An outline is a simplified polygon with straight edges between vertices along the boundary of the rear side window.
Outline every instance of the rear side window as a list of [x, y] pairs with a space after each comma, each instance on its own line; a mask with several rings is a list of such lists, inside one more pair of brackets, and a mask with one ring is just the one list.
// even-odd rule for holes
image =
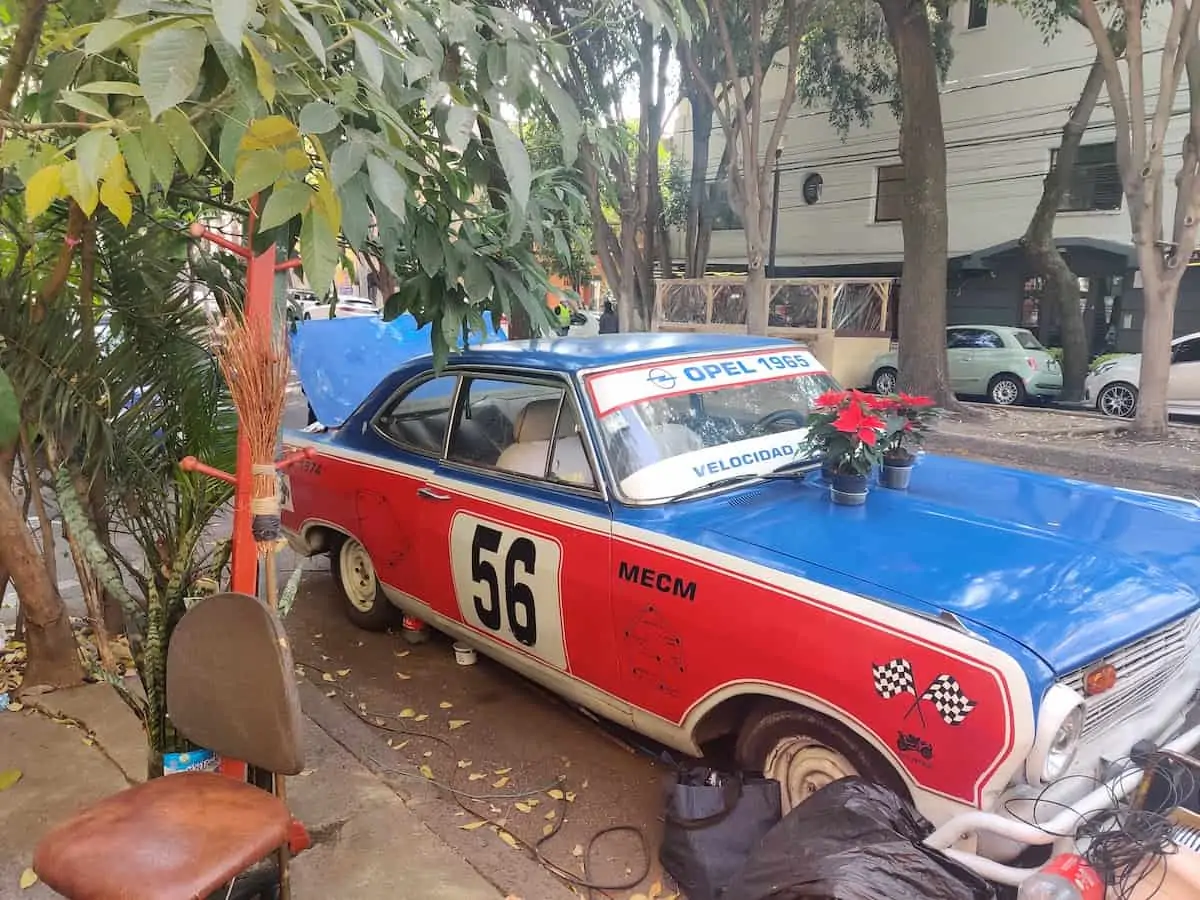
[[1172, 363], [1183, 363], [1200, 362], [1200, 338], [1179, 343], [1173, 352]]
[[458, 376], [448, 375], [428, 380], [390, 400], [376, 418], [374, 427], [390, 441], [405, 449], [425, 455], [440, 457], [445, 443]]
[[1028, 350], [1044, 350], [1045, 348], [1035, 336], [1031, 332], [1024, 330], [1015, 330], [1013, 335], [1021, 347]]
[[[528, 444], [538, 438], [549, 439], [564, 391], [561, 387], [520, 381], [468, 378], [464, 384], [459, 414], [450, 443], [448, 459], [468, 464], [502, 468], [522, 474], [544, 476], [549, 446], [538, 444], [521, 452], [513, 451], [501, 458], [515, 444], [522, 442]], [[541, 455], [540, 463], [535, 457], [539, 451]]]

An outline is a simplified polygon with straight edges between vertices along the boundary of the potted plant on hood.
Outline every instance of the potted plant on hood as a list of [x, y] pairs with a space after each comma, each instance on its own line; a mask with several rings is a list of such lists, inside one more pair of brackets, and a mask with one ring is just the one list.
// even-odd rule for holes
[[823, 456], [823, 469], [829, 476], [831, 500], [840, 505], [863, 505], [868, 489], [868, 476], [880, 461], [883, 436], [886, 431], [886, 422], [875, 413], [879, 398], [857, 391], [832, 391], [818, 397], [808, 418], [807, 448], [812, 452]]
[[886, 432], [883, 443], [880, 483], [885, 487], [898, 490], [907, 490], [918, 450], [933, 420], [938, 413], [933, 400], [927, 397], [902, 393], [877, 400], [877, 408], [886, 415]]

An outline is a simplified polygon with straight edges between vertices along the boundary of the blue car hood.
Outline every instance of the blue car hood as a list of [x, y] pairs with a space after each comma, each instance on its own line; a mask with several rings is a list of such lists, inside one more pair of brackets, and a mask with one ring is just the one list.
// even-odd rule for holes
[[[387, 322], [375, 316], [322, 319], [300, 322], [290, 337], [291, 360], [309, 404], [319, 421], [330, 427], [340, 426], [378, 384], [397, 368], [419, 356], [431, 353], [430, 324], [419, 328], [413, 315], [404, 314]], [[490, 313], [484, 312], [485, 332], [470, 335], [472, 344], [507, 339], [504, 331], [493, 328]]]
[[833, 507], [815, 476], [803, 484], [769, 482], [752, 505], [739, 504], [715, 518], [709, 510], [701, 543], [835, 584], [839, 577], [877, 588], [876, 598], [926, 611], [943, 610], [1021, 643], [1061, 676], [1200, 607], [1200, 504], [975, 463], [926, 455], [914, 471], [909, 493], [873, 488], [864, 508]]

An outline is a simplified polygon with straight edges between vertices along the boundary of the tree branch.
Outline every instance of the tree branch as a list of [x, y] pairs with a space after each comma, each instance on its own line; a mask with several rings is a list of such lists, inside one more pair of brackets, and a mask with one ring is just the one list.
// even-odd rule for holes
[[15, 96], [38, 44], [48, 8], [48, 0], [26, 0], [24, 12], [11, 48], [8, 57], [0, 83], [0, 114], [7, 118]]
[[[1115, 140], [1117, 161], [1132, 220], [1137, 214], [1134, 208], [1140, 196], [1140, 179], [1132, 158], [1132, 139], [1129, 103], [1121, 76], [1119, 63], [1106, 27], [1103, 22], [1094, 0], [1079, 0], [1079, 16], [1091, 34], [1096, 46], [1097, 53], [1104, 67], [1106, 88], [1112, 108], [1116, 133]], [[1138, 223], [1132, 222], [1134, 229]]]

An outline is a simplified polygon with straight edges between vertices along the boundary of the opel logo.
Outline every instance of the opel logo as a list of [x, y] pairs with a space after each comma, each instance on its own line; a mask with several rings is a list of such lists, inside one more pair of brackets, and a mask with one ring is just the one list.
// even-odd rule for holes
[[670, 372], [661, 368], [653, 368], [648, 374], [647, 381], [663, 390], [670, 390], [676, 385], [676, 377]]

